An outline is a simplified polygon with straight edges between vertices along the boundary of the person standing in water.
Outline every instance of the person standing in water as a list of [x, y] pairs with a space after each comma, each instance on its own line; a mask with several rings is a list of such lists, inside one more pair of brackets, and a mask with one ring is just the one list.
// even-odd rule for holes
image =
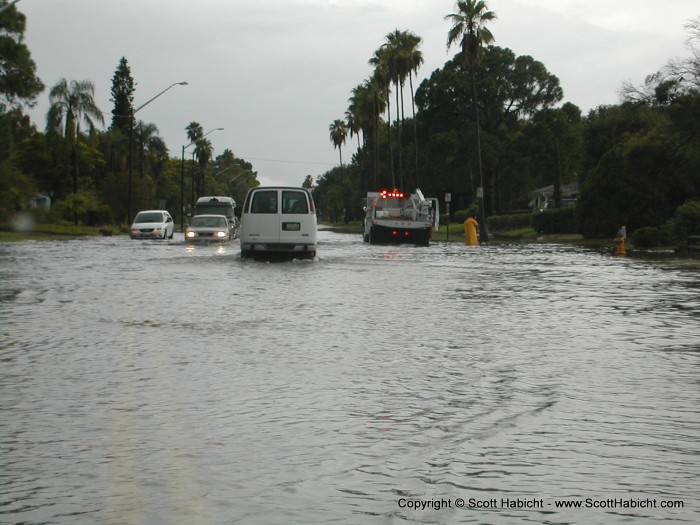
[[464, 223], [465, 239], [465, 245], [475, 246], [479, 244], [478, 234], [479, 224], [476, 220], [473, 215], [470, 215]]

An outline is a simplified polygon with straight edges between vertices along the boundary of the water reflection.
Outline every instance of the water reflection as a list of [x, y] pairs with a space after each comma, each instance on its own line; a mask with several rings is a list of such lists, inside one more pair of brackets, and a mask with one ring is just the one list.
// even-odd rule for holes
[[[272, 264], [239, 258], [238, 244], [190, 246], [181, 237], [165, 243], [114, 238], [0, 245], [1, 389], [0, 522], [52, 523], [517, 523], [610, 523], [697, 522], [700, 516], [699, 436], [700, 282], [697, 266], [679, 261], [616, 259], [571, 246], [523, 245], [483, 246], [476, 250], [456, 244], [434, 244], [427, 248], [370, 246], [354, 236], [322, 232], [317, 260]], [[555, 500], [644, 498], [685, 501], [684, 509], [556, 509]], [[456, 499], [541, 498], [550, 505], [543, 509], [468, 510], [455, 508]], [[419, 511], [398, 506], [401, 497], [427, 501], [449, 498], [453, 505]]]

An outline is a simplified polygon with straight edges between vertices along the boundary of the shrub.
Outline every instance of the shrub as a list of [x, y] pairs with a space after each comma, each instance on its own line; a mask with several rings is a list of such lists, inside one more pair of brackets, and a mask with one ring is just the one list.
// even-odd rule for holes
[[681, 242], [685, 241], [689, 235], [700, 235], [700, 200], [689, 200], [676, 209], [675, 226], [676, 233], [679, 237]]
[[660, 228], [651, 226], [643, 227], [636, 230], [632, 233], [631, 238], [635, 246], [641, 248], [652, 248], [661, 246], [662, 240], [662, 233]]
[[522, 229], [530, 227], [532, 223], [532, 213], [520, 213], [522, 214], [504, 215], [492, 216], [487, 218], [488, 225], [490, 230], [498, 231]]
[[459, 210], [454, 213], [454, 217], [452, 222], [457, 223], [464, 223], [464, 221], [466, 221], [469, 216], [469, 210], [465, 209], [463, 210]]
[[632, 232], [631, 238], [635, 247], [642, 248], [653, 248], [665, 246], [673, 246], [677, 241], [674, 231], [675, 222], [672, 220], [659, 227], [651, 226], [639, 228]]
[[472, 203], [467, 209], [459, 210], [454, 213], [454, 223], [464, 223], [470, 215], [478, 218], [480, 209], [478, 203]]
[[112, 209], [105, 204], [101, 204], [95, 209], [87, 210], [85, 214], [85, 225], [94, 226], [112, 224], [114, 220]]
[[575, 210], [574, 206], [573, 207], [563, 208], [543, 211], [532, 216], [532, 224], [534, 229], [539, 232], [545, 234], [570, 234], [577, 233], [577, 224]]

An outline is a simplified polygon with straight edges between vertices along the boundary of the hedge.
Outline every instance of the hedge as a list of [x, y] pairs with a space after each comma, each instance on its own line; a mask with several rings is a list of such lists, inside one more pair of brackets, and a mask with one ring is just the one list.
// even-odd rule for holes
[[563, 208], [551, 210], [546, 210], [543, 212], [532, 215], [532, 224], [534, 229], [538, 232], [544, 234], [574, 234], [578, 232], [575, 210], [574, 206], [573, 207]]

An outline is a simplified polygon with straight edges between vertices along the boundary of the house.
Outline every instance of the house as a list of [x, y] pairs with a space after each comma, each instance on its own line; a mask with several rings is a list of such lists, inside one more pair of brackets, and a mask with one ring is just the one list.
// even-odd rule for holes
[[[546, 209], [553, 209], [555, 205], [554, 202], [554, 185], [549, 185], [529, 192], [531, 199], [529, 203], [530, 208], [534, 211], [543, 211]], [[562, 185], [561, 189], [562, 195], [561, 203], [562, 207], [569, 207], [575, 205], [580, 193], [578, 181]]]
[[34, 209], [44, 209], [49, 210], [51, 207], [51, 198], [47, 194], [39, 193], [34, 196], [30, 201], [30, 207]]

